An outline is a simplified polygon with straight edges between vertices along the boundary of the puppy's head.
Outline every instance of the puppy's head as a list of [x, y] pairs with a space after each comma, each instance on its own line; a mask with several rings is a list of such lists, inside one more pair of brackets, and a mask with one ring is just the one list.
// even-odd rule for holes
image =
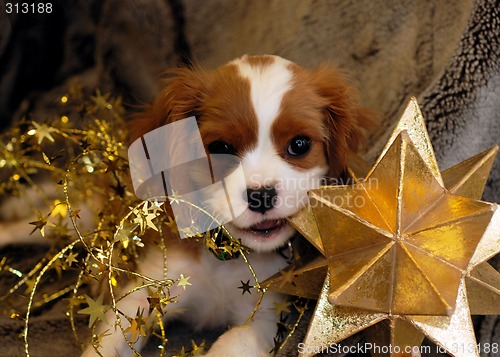
[[231, 198], [231, 203], [235, 211], [242, 213], [225, 226], [235, 238], [241, 238], [243, 244], [257, 251], [270, 251], [284, 244], [295, 232], [285, 219], [294, 214], [307, 204], [307, 191], [318, 187], [325, 176], [338, 177], [345, 169], [347, 151], [355, 148], [361, 135], [360, 130], [369, 119], [367, 112], [358, 106], [354, 92], [342, 74], [335, 67], [324, 66], [314, 70], [307, 70], [278, 56], [245, 56], [209, 72], [197, 68], [191, 69], [184, 68], [174, 70], [161, 93], [140, 117], [131, 124], [131, 138], [134, 139], [157, 127], [195, 115], [206, 151], [210, 154], [228, 154], [239, 156], [246, 182], [229, 177], [225, 182], [225, 192], [214, 189], [207, 201], [213, 212], [223, 212], [227, 204], [227, 192]]

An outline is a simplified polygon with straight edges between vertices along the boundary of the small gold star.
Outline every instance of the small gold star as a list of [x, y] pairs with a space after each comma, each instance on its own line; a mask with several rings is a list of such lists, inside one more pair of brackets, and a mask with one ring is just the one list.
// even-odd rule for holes
[[75, 219], [81, 219], [81, 216], [80, 218], [79, 214], [81, 210], [82, 209], [76, 209], [72, 210], [71, 216]]
[[178, 280], [178, 282], [177, 286], [179, 286], [183, 287], [184, 291], [186, 288], [186, 286], [191, 285], [193, 285], [187, 281], [191, 278], [189, 277], [184, 277], [183, 273], [182, 275], [181, 273]]
[[109, 307], [103, 304], [104, 294], [102, 293], [95, 301], [85, 293], [85, 298], [89, 306], [88, 307], [78, 311], [78, 314], [86, 314], [90, 315], [89, 323], [89, 327], [91, 327], [98, 317], [102, 321], [106, 322], [105, 312]]
[[130, 332], [131, 334], [131, 338], [132, 342], [135, 342], [138, 338], [140, 336], [146, 337], [147, 333], [145, 329], [147, 318], [143, 318], [142, 316], [142, 312], [139, 312], [139, 308], [138, 310], [135, 318], [130, 321], [131, 325], [126, 329], [124, 331], [125, 333]]
[[157, 215], [158, 213], [158, 211], [162, 211], [162, 208], [163, 202], [158, 202], [158, 200], [156, 198], [152, 203], [150, 208], [149, 206], [149, 210], [151, 210], [153, 214]]
[[108, 93], [107, 93], [103, 95], [101, 94], [100, 90], [96, 90], [96, 95], [91, 97], [92, 102], [94, 103], [95, 107], [93, 108], [94, 112], [101, 110], [107, 109], [108, 110], [112, 109], [112, 105], [109, 101], [110, 94]]
[[282, 312], [290, 313], [290, 308], [289, 310], [290, 303], [287, 301], [285, 300], [281, 302], [273, 302], [274, 305], [276, 310], [276, 315], [280, 316]]
[[200, 356], [204, 354], [205, 352], [205, 340], [204, 342], [203, 340], [199, 346], [193, 341], [192, 342], [192, 346], [191, 355], [194, 356]]
[[38, 124], [37, 122], [33, 121], [32, 120], [32, 124], [33, 124], [35, 128], [33, 133], [38, 137], [37, 143], [40, 145], [45, 138], [51, 142], [55, 141], [52, 135], [50, 134], [56, 131], [57, 130], [44, 124]]
[[67, 262], [68, 266], [71, 266], [73, 262], [77, 262], [78, 260], [76, 258], [78, 255], [78, 253], [76, 253], [70, 252], [67, 258], [66, 259], [66, 264]]
[[280, 270], [280, 272], [282, 279], [280, 283], [280, 288], [283, 288], [284, 285], [288, 283], [294, 285], [295, 287], [294, 281], [295, 275], [293, 266], [291, 266], [286, 270]]
[[158, 229], [155, 225], [152, 220], [157, 217], [157, 215], [152, 213], [148, 213], [148, 214], [144, 216], [144, 218], [146, 222], [147, 227], [154, 229], [156, 231], [158, 231]]
[[107, 330], [101, 334], [97, 335], [93, 335], [91, 339], [91, 344], [97, 348], [98, 348], [102, 345], [101, 344], [103, 337], [110, 336], [111, 334], [112, 333], [108, 332], [110, 330]]
[[150, 306], [149, 307], [149, 311], [150, 313], [155, 309], [163, 315], [164, 315], [164, 313], [162, 309], [161, 302], [160, 304], [161, 299], [158, 297], [151, 297], [151, 296], [147, 298], [148, 301]]
[[133, 233], [134, 229], [138, 226], [137, 224], [126, 221], [125, 221], [121, 229], [119, 229], [114, 239], [115, 242], [121, 241], [122, 245], [126, 248], [128, 247], [130, 240], [133, 240]]
[[205, 235], [205, 239], [204, 240], [206, 248], [210, 249], [215, 251], [216, 249], [217, 251], [218, 247], [214, 241], [211, 237], [209, 232], [208, 231]]
[[149, 295], [147, 299], [149, 303], [149, 315], [155, 309], [163, 315], [164, 315], [164, 312], [161, 306], [169, 304], [172, 301], [168, 298], [161, 298], [160, 294], [161, 295], [165, 295], [162, 292], [161, 288], [157, 288], [156, 292], [152, 292], [152, 291], [149, 287], [148, 289]]
[[159, 214], [149, 212], [148, 203], [146, 200], [143, 207], [140, 211], [136, 210], [133, 212], [137, 215], [133, 221], [133, 222], [138, 224], [140, 227], [141, 232], [144, 232], [146, 228], [147, 227], [151, 228], [157, 231], [158, 231], [158, 229], [153, 222], [153, 218], [154, 220], [158, 215]]
[[183, 345], [182, 347], [178, 354], [176, 355], [171, 356], [173, 357], [187, 357], [185, 350], [185, 348]]
[[42, 217], [40, 213], [39, 215], [39, 219], [35, 221], [31, 222], [29, 222], [30, 225], [34, 225], [36, 227], [31, 231], [30, 235], [34, 233], [36, 230], [40, 230], [40, 232], [43, 238], [45, 235], [45, 234], [44, 230], [47, 225], [51, 226], [53, 225], [49, 223], [46, 218]]

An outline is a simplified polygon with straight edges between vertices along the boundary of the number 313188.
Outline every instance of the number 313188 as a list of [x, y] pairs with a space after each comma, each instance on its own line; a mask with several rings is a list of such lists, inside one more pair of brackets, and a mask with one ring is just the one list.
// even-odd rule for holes
[[24, 14], [30, 13], [34, 14], [36, 13], [41, 14], [45, 14], [43, 13], [50, 14], [53, 10], [52, 3], [13, 3], [7, 2], [9, 3], [5, 3], [6, 13], [11, 14], [9, 13]]

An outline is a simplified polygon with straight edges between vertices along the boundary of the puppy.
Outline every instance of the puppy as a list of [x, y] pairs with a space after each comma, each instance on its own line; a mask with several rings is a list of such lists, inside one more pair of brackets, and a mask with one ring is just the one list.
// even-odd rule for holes
[[[370, 120], [370, 113], [359, 106], [354, 91], [340, 71], [327, 65], [309, 71], [279, 56], [243, 56], [211, 72], [192, 67], [173, 70], [162, 91], [150, 106], [131, 123], [130, 136], [132, 141], [157, 128], [193, 116], [196, 120], [204, 147], [208, 154], [225, 154], [238, 156], [245, 180], [226, 180], [226, 190], [233, 199], [231, 203], [240, 214], [235, 218], [225, 216], [226, 195], [215, 190], [207, 200], [212, 210], [221, 218], [230, 234], [251, 250], [248, 258], [260, 282], [286, 267], [287, 261], [275, 251], [286, 244], [295, 232], [286, 219], [308, 204], [307, 191], [319, 187], [325, 177], [338, 178], [344, 173], [348, 150], [355, 149], [361, 137], [361, 130]], [[165, 238], [169, 278], [190, 277], [188, 287], [173, 285], [170, 289], [170, 296], [177, 296], [178, 303], [166, 305], [165, 320], [181, 315], [195, 327], [233, 326], [216, 341], [206, 355], [217, 357], [256, 357], [269, 356], [277, 330], [277, 317], [274, 303], [282, 302], [284, 297], [270, 291], [266, 292], [258, 310], [251, 321], [247, 321], [259, 298], [258, 292], [242, 294], [241, 283], [254, 278], [242, 257], [222, 262], [199, 243], [173, 236]], [[114, 313], [109, 311], [104, 322], [98, 326], [97, 333], [104, 333], [99, 350], [103, 356], [133, 356], [132, 352], [119, 329], [113, 327]], [[160, 280], [164, 279], [163, 252], [152, 245], [146, 245], [145, 252], [138, 263], [138, 273]], [[117, 303], [118, 311], [133, 317], [138, 310], [149, 311], [148, 292], [141, 288]], [[98, 355], [90, 344], [82, 355], [87, 357]], [[133, 347], [140, 350], [145, 341], [140, 338]], [[122, 291], [128, 291], [139, 284], [132, 283]], [[128, 320], [121, 318], [123, 328], [128, 327]]]
[[[132, 125], [131, 136], [133, 140], [156, 128], [192, 116], [196, 119], [204, 146], [208, 154], [224, 154], [235, 155], [240, 159], [246, 182], [228, 180], [226, 186], [233, 200], [232, 204], [241, 214], [226, 224], [227, 230], [253, 252], [248, 257], [258, 278], [264, 280], [286, 266], [286, 262], [276, 251], [296, 233], [286, 220], [307, 204], [307, 191], [318, 187], [324, 177], [339, 177], [344, 171], [348, 149], [355, 149], [361, 136], [361, 128], [370, 120], [368, 112], [358, 105], [354, 91], [337, 69], [326, 66], [313, 70], [306, 70], [287, 60], [276, 56], [244, 56], [210, 72], [195, 68], [182, 68], [173, 71], [163, 90], [156, 99]], [[164, 315], [167, 320], [180, 313], [197, 328], [216, 326], [234, 326], [221, 336], [210, 349], [206, 356], [228, 357], [241, 356], [269, 356], [276, 333], [277, 322], [274, 304], [284, 298], [272, 292], [266, 292], [259, 309], [251, 322], [245, 323], [257, 302], [258, 294], [241, 294], [241, 281], [254, 280], [246, 264], [241, 258], [222, 262], [198, 244], [176, 238], [167, 240], [168, 275], [174, 280], [181, 274], [190, 277], [191, 286], [186, 288], [174, 286], [169, 293], [178, 296], [178, 302]], [[139, 272], [160, 280], [163, 272], [162, 253], [158, 250], [150, 249], [139, 265]], [[101, 353], [105, 356], [132, 355], [119, 330], [103, 338]], [[146, 291], [140, 290], [128, 296], [119, 303], [118, 310], [133, 316], [138, 307], [147, 311], [148, 305]], [[209, 203], [213, 210], [223, 216], [226, 196], [215, 191]], [[113, 330], [110, 326], [102, 323], [98, 331]], [[93, 348], [85, 350], [84, 356], [94, 355]], [[138, 341], [134, 346], [139, 349], [143, 341]]]

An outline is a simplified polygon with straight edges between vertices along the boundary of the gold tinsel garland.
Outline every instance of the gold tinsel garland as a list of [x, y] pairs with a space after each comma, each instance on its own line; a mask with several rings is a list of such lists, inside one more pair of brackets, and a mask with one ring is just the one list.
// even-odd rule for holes
[[[90, 341], [97, 350], [102, 336], [94, 332], [97, 322], [103, 319], [106, 311], [112, 309], [116, 315], [115, 325], [121, 329], [131, 349], [135, 352], [133, 344], [139, 336], [144, 336], [151, 330], [160, 339], [159, 356], [165, 356], [167, 340], [161, 317], [166, 306], [175, 302], [175, 297], [170, 296], [169, 288], [175, 284], [189, 289], [189, 278], [181, 275], [175, 280], [167, 279], [168, 263], [162, 238], [159, 245], [164, 257], [164, 279], [158, 280], [137, 273], [134, 268], [138, 253], [145, 247], [142, 238], [146, 231], [155, 230], [162, 237], [166, 229], [177, 235], [177, 228], [172, 218], [167, 214], [163, 202], [138, 200], [131, 189], [125, 143], [126, 139], [124, 113], [120, 99], [96, 90], [93, 95], [85, 95], [78, 84], [73, 84], [65, 95], [57, 99], [57, 118], [24, 120], [15, 127], [0, 136], [0, 176], [4, 178], [0, 184], [0, 196], [6, 198], [14, 196], [27, 203], [36, 218], [25, 223], [33, 225], [33, 239], [48, 239], [52, 247], [31, 270], [24, 272], [12, 267], [9, 256], [0, 257], [0, 274], [13, 274], [18, 280], [0, 299], [0, 314], [16, 319], [24, 319], [24, 347], [26, 355], [30, 354], [29, 335], [30, 317], [33, 311], [57, 299], [67, 298], [68, 304], [67, 314], [75, 338], [83, 348], [85, 344], [79, 339], [75, 325], [75, 313], [89, 315], [89, 326], [92, 330]], [[254, 284], [242, 283], [243, 294], [252, 286], [261, 295], [249, 320], [253, 317], [265, 292], [246, 257], [247, 250], [221, 226], [217, 231], [193, 237], [210, 249], [239, 254], [247, 264], [255, 280]], [[121, 299], [139, 289], [147, 289], [152, 319], [144, 317], [141, 310], [134, 316], [125, 316], [115, 307]], [[103, 293], [96, 300], [84, 293], [83, 287], [91, 280], [105, 281], [111, 301], [105, 305]], [[288, 324], [283, 317], [280, 322], [282, 328], [276, 339], [275, 353], [282, 347], [282, 341], [287, 341], [299, 322]], [[121, 278], [125, 276], [139, 280], [137, 287], [118, 296], [116, 289]], [[55, 292], [44, 286], [44, 277], [55, 271], [65, 286]], [[204, 343], [193, 343], [192, 347], [179, 350], [179, 356], [198, 355], [204, 351]], [[95, 220], [94, 228], [86, 232], [81, 226], [81, 216], [90, 212]], [[230, 238], [221, 248], [216, 245], [217, 234], [224, 234]], [[28, 303], [24, 306], [15, 301], [19, 294], [28, 296]], [[301, 318], [306, 308], [293, 303]], [[123, 317], [131, 324], [126, 329], [122, 324]], [[170, 204], [176, 204], [176, 198], [169, 198]], [[98, 212], [92, 202], [99, 202]], [[77, 276], [64, 274], [73, 270]]]
[[[144, 235], [153, 229], [161, 238], [166, 234], [178, 234], [178, 229], [163, 203], [189, 205], [198, 216], [202, 214], [217, 223], [216, 219], [201, 208], [175, 197], [160, 197], [146, 201], [137, 200], [131, 187], [128, 167], [124, 113], [120, 99], [96, 90], [93, 95], [85, 95], [75, 83], [57, 100], [56, 117], [49, 120], [25, 119], [19, 125], [0, 136], [0, 197], [6, 201], [15, 197], [29, 207], [32, 215], [24, 224], [33, 226], [32, 238], [49, 240], [51, 249], [26, 273], [16, 268], [9, 255], [0, 256], [0, 277], [15, 277], [16, 281], [0, 298], [0, 315], [24, 320], [23, 336], [25, 355], [30, 356], [29, 333], [31, 312], [64, 297], [68, 302], [67, 314], [75, 338], [83, 348], [85, 344], [79, 338], [75, 323], [75, 313], [88, 316], [91, 330], [90, 342], [97, 350], [104, 333], [98, 335], [95, 330], [98, 320], [104, 320], [106, 311], [113, 310], [116, 316], [114, 325], [121, 330], [130, 348], [138, 355], [133, 346], [136, 340], [150, 332], [159, 338], [159, 355], [164, 356], [167, 350], [166, 328], [161, 321], [167, 305], [177, 302], [169, 289], [174, 285], [189, 288], [189, 276], [181, 275], [175, 279], [167, 278], [168, 268], [167, 251], [162, 238], [158, 247], [163, 253], [163, 279], [159, 280], [137, 273], [135, 267], [140, 252], [145, 248]], [[321, 211], [327, 217], [317, 225], [311, 217], [299, 214], [290, 221], [327, 259], [310, 263], [303, 257], [261, 285], [247, 258], [248, 250], [222, 226], [207, 233], [190, 235], [223, 260], [225, 255], [238, 255], [245, 261], [253, 277], [254, 283], [241, 281], [242, 294], [250, 293], [253, 287], [260, 296], [247, 321], [252, 320], [268, 287], [303, 298], [318, 298], [330, 313], [323, 316], [317, 307], [304, 345], [339, 343], [344, 338], [346, 326], [357, 314], [353, 309], [360, 306], [339, 308], [335, 303], [352, 303], [350, 298], [342, 300], [341, 290], [330, 290], [329, 281], [344, 274], [337, 273], [331, 249], [339, 246], [338, 237], [349, 237], [349, 233], [329, 232], [338, 226], [330, 224], [332, 211], [346, 211], [327, 201]], [[443, 173], [443, 179], [437, 167], [419, 110], [410, 106], [393, 135], [396, 144], [392, 158], [387, 159], [391, 167], [403, 167], [395, 153], [415, 152], [409, 168], [419, 167], [430, 178], [426, 184], [406, 184], [427, 193], [429, 183], [438, 182], [436, 193], [448, 189], [442, 187], [446, 177], [456, 184], [449, 191], [471, 197], [480, 196], [487, 174], [476, 180], [477, 173], [487, 172], [483, 159], [469, 171], [473, 158]], [[448, 324], [454, 317], [435, 315], [435, 310], [424, 318], [435, 318], [432, 324], [413, 317], [418, 337], [401, 342], [411, 329], [405, 326], [397, 328], [392, 306], [389, 310], [377, 311], [374, 319], [364, 322], [373, 313], [364, 313], [362, 321], [352, 324], [348, 330], [354, 333], [387, 318], [391, 322], [389, 335], [386, 331], [376, 338], [388, 339], [405, 346], [419, 346], [424, 333], [445, 348], [455, 340], [448, 337], [449, 331], [457, 332], [461, 325]], [[497, 313], [497, 309], [483, 310], [481, 303], [486, 291], [495, 302], [500, 296], [488, 279], [479, 279], [490, 269], [482, 262], [498, 252], [498, 236], [490, 232], [485, 243], [480, 244], [463, 277], [471, 293], [466, 296], [462, 289], [463, 300], [470, 300], [470, 313]], [[294, 333], [308, 306], [304, 299], [275, 304], [279, 319], [273, 352], [279, 352]], [[149, 312], [139, 311], [133, 316], [127, 316], [117, 309], [117, 302], [141, 288], [148, 291]], [[84, 287], [94, 279], [104, 284], [108, 294], [90, 297]], [[176, 356], [191, 356], [204, 354], [205, 343], [193, 343], [189, 349], [182, 348]], [[356, 188], [344, 187], [321, 187], [319, 193], [335, 192], [329, 199], [333, 202], [345, 191], [349, 193]], [[137, 287], [125, 292], [118, 289], [121, 279], [137, 278]], [[55, 289], [46, 283], [48, 277], [58, 276], [62, 287]], [[421, 303], [411, 309], [398, 311], [404, 317], [410, 316], [426, 304]], [[456, 300], [450, 298], [445, 308], [441, 313], [452, 311]], [[489, 273], [491, 282], [498, 281], [500, 275], [495, 271]], [[291, 322], [286, 315], [294, 307], [296, 320]], [[319, 322], [341, 321], [323, 329]], [[433, 330], [442, 325], [451, 325], [441, 334]], [[363, 291], [354, 288], [349, 290], [364, 299]], [[490, 224], [498, 231], [498, 214]], [[83, 227], [82, 222], [88, 223], [94, 218], [93, 228]], [[379, 221], [385, 221], [391, 211], [384, 212]], [[353, 246], [357, 247], [355, 240], [364, 236], [352, 236]], [[451, 285], [443, 281], [443, 290], [449, 289]], [[335, 332], [327, 337], [322, 330]], [[457, 203], [457, 208], [464, 209], [464, 203]], [[369, 224], [360, 218], [355, 223]], [[445, 253], [437, 248], [436, 255]], [[419, 195], [409, 195], [418, 201]], [[409, 139], [413, 134], [419, 140]], [[369, 211], [355, 212], [362, 215]], [[338, 315], [341, 310], [347, 313]]]

